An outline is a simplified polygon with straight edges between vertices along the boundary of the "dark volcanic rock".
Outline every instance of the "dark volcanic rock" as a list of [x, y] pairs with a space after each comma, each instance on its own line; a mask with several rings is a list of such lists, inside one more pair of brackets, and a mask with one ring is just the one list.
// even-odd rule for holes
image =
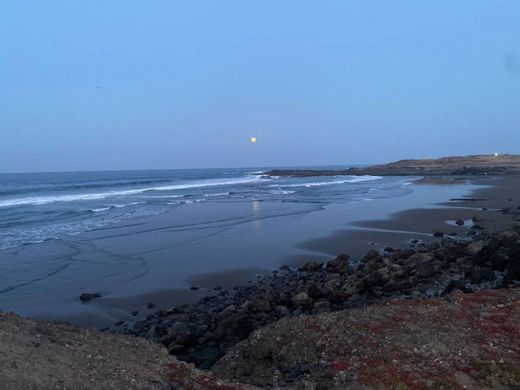
[[520, 282], [520, 226], [505, 232], [494, 234], [476, 230], [474, 240], [462, 240], [445, 237], [432, 244], [426, 244], [419, 249], [398, 249], [382, 252], [371, 250], [359, 261], [351, 261], [347, 255], [340, 255], [326, 263], [307, 262], [298, 271], [286, 266], [279, 272], [248, 285], [222, 291], [215, 295], [205, 297], [195, 304], [179, 306], [166, 312], [162, 311], [148, 316], [146, 320], [137, 322], [130, 333], [152, 338], [165, 344], [170, 352], [183, 360], [194, 363], [200, 367], [210, 367], [222, 353], [246, 338], [252, 331], [285, 317], [301, 314], [343, 310], [378, 302], [385, 302], [404, 297], [429, 297], [445, 295], [457, 290], [466, 292], [512, 285]]
[[351, 257], [345, 254], [340, 254], [335, 258], [327, 262], [326, 267], [326, 269], [330, 272], [338, 273], [342, 273], [347, 272], [348, 268], [348, 261]]
[[93, 299], [102, 297], [101, 294], [97, 293], [82, 293], [79, 298], [82, 303], [83, 301], [83, 303], [91, 301]]
[[310, 272], [314, 272], [319, 270], [323, 267], [323, 263], [316, 262], [312, 261], [313, 262], [307, 262], [302, 265], [299, 269], [299, 271]]

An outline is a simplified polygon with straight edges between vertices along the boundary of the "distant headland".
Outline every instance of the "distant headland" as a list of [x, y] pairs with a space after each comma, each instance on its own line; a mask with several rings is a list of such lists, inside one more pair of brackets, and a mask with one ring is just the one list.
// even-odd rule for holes
[[384, 164], [365, 167], [353, 167], [342, 170], [272, 170], [265, 173], [270, 176], [283, 176], [300, 177], [323, 176], [352, 175], [402, 176], [419, 175], [417, 176], [430, 175], [491, 175], [520, 174], [520, 155], [502, 154], [494, 154], [492, 155], [454, 156], [435, 159], [408, 159]]

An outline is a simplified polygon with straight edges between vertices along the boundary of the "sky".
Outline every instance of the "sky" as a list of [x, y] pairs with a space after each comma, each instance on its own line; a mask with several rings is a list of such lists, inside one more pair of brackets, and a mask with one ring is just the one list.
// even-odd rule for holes
[[[386, 162], [399, 159], [487, 153], [520, 153], [520, 0], [357, 1], [339, 0], [254, 0], [96, 0], [82, 1], [0, 0], [0, 172], [142, 169], [364, 164]], [[254, 144], [248, 141], [253, 135], [259, 140]]]

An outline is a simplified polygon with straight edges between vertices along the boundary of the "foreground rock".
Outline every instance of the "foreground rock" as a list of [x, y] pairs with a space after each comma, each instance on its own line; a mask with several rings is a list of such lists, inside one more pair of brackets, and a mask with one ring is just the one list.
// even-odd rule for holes
[[403, 176], [406, 175], [461, 175], [516, 174], [520, 174], [520, 155], [501, 154], [497, 156], [493, 155], [480, 155], [459, 157], [459, 156], [436, 159], [402, 160], [387, 164], [377, 165], [361, 168], [351, 168], [343, 170], [275, 170], [267, 172], [266, 175], [277, 176], [292, 176], [297, 177], [320, 176], [353, 175]]
[[467, 292], [513, 286], [520, 283], [520, 227], [496, 234], [488, 234], [482, 231], [474, 231], [474, 240], [463, 240], [446, 237], [431, 245], [423, 245], [417, 249], [402, 250], [387, 248], [385, 252], [370, 250], [363, 259], [354, 260], [345, 255], [341, 255], [325, 264], [309, 262], [296, 271], [284, 266], [270, 277], [246, 287], [238, 287], [229, 291], [220, 291], [217, 295], [207, 297], [193, 305], [187, 305], [156, 313], [130, 327], [127, 332], [156, 340], [164, 344], [170, 353], [201, 368], [209, 368], [233, 346], [248, 337], [251, 332], [285, 317], [309, 313], [320, 313], [355, 308], [372, 303], [383, 302], [398, 298], [419, 298], [438, 297], [456, 290]]
[[394, 301], [384, 305], [378, 304], [359, 309], [315, 315], [288, 317], [254, 332], [250, 337], [233, 348], [211, 370], [219, 376], [264, 387], [316, 388], [325, 389], [373, 388], [398, 389], [442, 388], [449, 389], [520, 388], [520, 288], [505, 290], [485, 291], [466, 295], [458, 291], [443, 299]]
[[213, 375], [196, 369], [170, 356], [164, 347], [145, 339], [104, 333], [98, 331], [78, 328], [62, 323], [23, 319], [13, 314], [0, 312], [0, 388], [8, 390], [53, 389], [144, 389], [243, 390], [252, 388], [218, 380]]

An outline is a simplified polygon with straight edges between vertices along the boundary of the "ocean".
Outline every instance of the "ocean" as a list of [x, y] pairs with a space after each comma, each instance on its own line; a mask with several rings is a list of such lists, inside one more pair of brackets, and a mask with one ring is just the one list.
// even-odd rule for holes
[[64, 173], [0, 174], [0, 250], [74, 235], [145, 216], [171, 213], [174, 219], [176, 210], [198, 202], [218, 203], [241, 202], [287, 202], [317, 204], [325, 204], [335, 202], [357, 202], [385, 197], [398, 196], [408, 192], [409, 178], [386, 178], [370, 176], [351, 177], [286, 178], [268, 177], [262, 174], [266, 169], [207, 169], [203, 170], [172, 170]]
[[[326, 260], [342, 249], [351, 253], [351, 241], [336, 241], [336, 246], [322, 250], [305, 243], [349, 227], [353, 221], [386, 218], [392, 213], [412, 207], [420, 207], [462, 195], [471, 188], [465, 186], [422, 186], [414, 183], [415, 177], [346, 176], [305, 178], [271, 177], [264, 174], [270, 167], [250, 169], [217, 169], [11, 174], [0, 174], [0, 310], [7, 310], [31, 317], [57, 319], [101, 327], [129, 314], [134, 309], [147, 313], [146, 301], [162, 301], [169, 305], [192, 301], [217, 287], [229, 288], [269, 273], [283, 264], [296, 265], [306, 259]], [[81, 292], [100, 292], [104, 297], [86, 305], [78, 301]]]

